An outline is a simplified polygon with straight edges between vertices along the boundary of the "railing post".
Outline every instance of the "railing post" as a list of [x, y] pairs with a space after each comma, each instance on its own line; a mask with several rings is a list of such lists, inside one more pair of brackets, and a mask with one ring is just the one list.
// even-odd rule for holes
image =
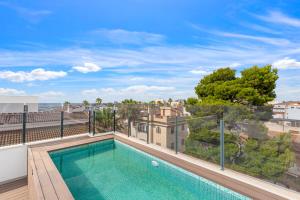
[[115, 134], [116, 128], [116, 111], [114, 107], [113, 114], [113, 131]]
[[178, 116], [176, 116], [175, 119], [175, 151], [177, 155], [178, 152]]
[[61, 118], [60, 122], [61, 120], [60, 129], [60, 135], [62, 139], [64, 135], [64, 111], [61, 111]]
[[94, 109], [93, 112], [93, 137], [95, 134], [95, 127], [96, 117], [96, 113]]
[[149, 132], [149, 123], [150, 125], [149, 120], [149, 113], [148, 111], [147, 118], [147, 144], [149, 144], [149, 135], [150, 137]]
[[221, 170], [224, 170], [224, 122], [223, 117], [220, 121], [220, 162]]
[[89, 108], [88, 113], [88, 131], [90, 135], [91, 132], [91, 111]]
[[26, 128], [27, 116], [27, 112], [23, 112], [23, 122], [22, 120], [23, 124], [22, 128], [23, 126], [22, 131], [22, 143], [25, 144], [26, 142]]

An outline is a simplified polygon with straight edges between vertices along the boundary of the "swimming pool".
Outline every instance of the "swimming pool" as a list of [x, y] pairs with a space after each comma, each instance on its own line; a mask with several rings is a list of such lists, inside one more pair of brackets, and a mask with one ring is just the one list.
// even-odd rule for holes
[[51, 152], [50, 155], [53, 161], [71, 192], [76, 200], [160, 200], [248, 200], [249, 198], [196, 175], [157, 158], [118, 141], [112, 140], [107, 140], [99, 142]]

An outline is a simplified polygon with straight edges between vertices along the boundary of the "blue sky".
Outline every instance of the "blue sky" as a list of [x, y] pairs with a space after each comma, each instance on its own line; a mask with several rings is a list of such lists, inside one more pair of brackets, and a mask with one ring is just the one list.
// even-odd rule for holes
[[213, 0], [208, 1], [190, 0], [181, 1], [167, 0], [109, 0], [64, 0], [34, 1], [26, 0], [10, 1], [0, 0], [0, 95], [38, 95], [41, 102], [62, 102], [66, 100], [77, 103], [85, 99], [91, 101], [100, 96], [105, 102], [130, 98], [147, 101], [157, 98], [186, 98], [194, 95], [194, 87], [203, 76], [218, 68], [229, 66], [239, 71], [249, 66], [270, 64], [279, 69], [279, 78], [276, 91], [278, 100], [300, 100], [300, 2], [296, 0], [275, 1]]

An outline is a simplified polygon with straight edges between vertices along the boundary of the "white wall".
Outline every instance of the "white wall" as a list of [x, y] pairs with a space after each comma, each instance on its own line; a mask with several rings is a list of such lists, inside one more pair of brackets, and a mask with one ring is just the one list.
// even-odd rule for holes
[[24, 112], [24, 104], [28, 105], [28, 112], [38, 112], [38, 97], [34, 96], [0, 96], [0, 113], [20, 113]]
[[27, 145], [18, 145], [14, 146], [2, 147], [0, 149], [0, 183], [19, 178], [23, 177], [27, 175]]
[[286, 119], [300, 120], [300, 106], [290, 106], [286, 111]]

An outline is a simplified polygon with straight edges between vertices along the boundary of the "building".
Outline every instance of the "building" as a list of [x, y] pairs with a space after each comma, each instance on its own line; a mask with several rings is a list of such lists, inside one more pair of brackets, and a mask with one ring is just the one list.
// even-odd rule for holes
[[86, 110], [86, 107], [84, 105], [80, 104], [69, 104], [71, 103], [63, 105], [63, 110], [69, 113], [78, 112], [82, 112]]
[[138, 138], [142, 140], [147, 141], [147, 132], [148, 130], [147, 127], [149, 123], [149, 142], [163, 147], [171, 149], [175, 149], [176, 137], [176, 115], [177, 117], [178, 144], [178, 150], [183, 152], [184, 148], [184, 144], [189, 132], [187, 123], [185, 119], [184, 111], [183, 107], [179, 107], [173, 108], [175, 107], [162, 106], [157, 109], [151, 110], [149, 116], [149, 122], [148, 120], [148, 116], [141, 117], [140, 119], [137, 119], [133, 122], [131, 122], [131, 136]]
[[281, 123], [285, 123], [287, 125], [294, 127], [300, 127], [300, 102], [288, 101], [289, 102], [285, 102], [274, 104], [273, 109], [273, 118], [275, 119], [285, 121]]
[[25, 111], [32, 112], [38, 112], [38, 97], [36, 96], [0, 96], [0, 113], [21, 113]]

